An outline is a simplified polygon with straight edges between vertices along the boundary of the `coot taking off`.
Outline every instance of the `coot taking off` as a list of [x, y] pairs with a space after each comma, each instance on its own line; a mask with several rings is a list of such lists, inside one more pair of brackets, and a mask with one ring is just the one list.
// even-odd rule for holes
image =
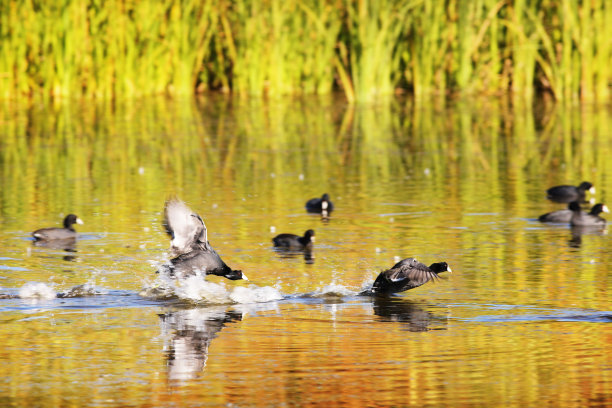
[[424, 264], [419, 262], [414, 258], [407, 258], [394, 265], [391, 269], [381, 272], [376, 279], [370, 292], [378, 294], [389, 294], [401, 292], [421, 286], [431, 280], [437, 279], [440, 272], [452, 272], [450, 268], [446, 262], [434, 263], [428, 267]]
[[577, 186], [563, 185], [552, 187], [547, 190], [547, 198], [553, 201], [557, 202], [568, 203], [574, 201], [584, 201], [585, 193], [588, 190], [591, 194], [595, 194], [595, 189], [591, 183], [586, 181]]
[[303, 237], [292, 234], [282, 234], [278, 235], [272, 239], [274, 246], [279, 247], [296, 250], [308, 249], [312, 249], [312, 244], [315, 240], [314, 235], [315, 235], [314, 230], [310, 229], [305, 232]]
[[170, 260], [170, 265], [166, 265], [169, 275], [182, 278], [195, 275], [198, 270], [208, 274], [218, 275], [233, 280], [243, 279], [248, 280], [246, 276], [239, 270], [233, 270], [226, 265], [207, 240], [207, 229], [201, 217], [195, 213], [181, 201], [176, 199], [166, 201], [163, 225], [172, 239], [171, 246], [173, 253], [178, 256]]
[[64, 228], [47, 228], [39, 229], [33, 232], [32, 235], [36, 240], [46, 241], [47, 240], [61, 240], [74, 239], [78, 236], [73, 226], [75, 224], [83, 224], [83, 221], [74, 214], [70, 214], [65, 217], [63, 222]]
[[579, 202], [575, 201], [570, 203], [569, 207], [572, 212], [572, 216], [569, 223], [573, 226], [606, 226], [606, 220], [598, 215], [602, 212], [609, 212], [608, 207], [600, 203], [596, 205], [592, 208], [590, 213], [586, 213], [582, 211]]
[[321, 198], [312, 198], [306, 202], [306, 208], [308, 212], [317, 213], [330, 213], [333, 209], [333, 204], [330, 200], [329, 196], [326, 192]]

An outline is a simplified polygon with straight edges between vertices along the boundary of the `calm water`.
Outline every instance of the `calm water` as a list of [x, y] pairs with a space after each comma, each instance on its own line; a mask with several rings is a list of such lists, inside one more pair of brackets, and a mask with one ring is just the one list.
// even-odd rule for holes
[[[571, 231], [566, 225], [542, 225], [534, 219], [539, 215], [565, 206], [546, 201], [544, 192], [549, 186], [588, 180], [596, 184], [596, 201], [612, 203], [612, 114], [609, 108], [541, 106], [534, 109], [492, 101], [471, 100], [444, 106], [415, 106], [408, 102], [351, 108], [340, 102], [327, 100], [244, 102], [215, 98], [204, 101], [147, 100], [115, 105], [2, 106], [0, 114], [0, 292], [9, 298], [0, 300], [0, 406], [240, 406], [503, 406], [612, 407], [612, 243], [605, 230]], [[228, 264], [247, 273], [250, 282], [222, 280], [177, 282], [171, 300], [146, 295], [161, 284], [154, 270], [168, 258], [169, 241], [160, 224], [164, 200], [174, 194], [187, 202], [207, 223], [210, 241]], [[411, 256], [427, 263], [446, 260], [455, 272], [438, 281], [385, 300], [359, 296], [380, 271], [393, 265], [395, 257]], [[84, 219], [76, 247], [67, 249], [34, 246], [29, 233], [42, 226], [56, 226], [69, 211]], [[317, 231], [313, 256], [280, 253], [271, 248], [272, 226], [277, 233]], [[337, 207], [328, 221], [304, 211], [304, 201], [328, 191]]]

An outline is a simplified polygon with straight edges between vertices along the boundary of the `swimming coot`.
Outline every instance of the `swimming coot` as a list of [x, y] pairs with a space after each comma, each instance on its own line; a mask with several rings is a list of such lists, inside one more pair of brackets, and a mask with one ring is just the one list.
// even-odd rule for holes
[[[568, 209], [560, 210], [544, 214], [539, 217], [539, 221], [543, 222], [562, 223], [569, 223], [574, 212], [570, 208], [572, 203], [568, 204]], [[597, 216], [602, 212], [606, 212], [607, 207], [600, 202], [592, 207], [589, 213], [590, 215]]]
[[163, 226], [172, 239], [171, 248], [175, 257], [170, 260], [170, 265], [164, 265], [170, 276], [175, 276], [182, 278], [195, 275], [197, 271], [224, 277], [233, 280], [243, 279], [248, 280], [246, 276], [239, 270], [233, 270], [226, 265], [207, 240], [207, 230], [203, 220], [199, 215], [193, 212], [181, 200], [173, 199], [166, 202]]
[[568, 209], [566, 209], [550, 212], [542, 215], [537, 219], [541, 222], [562, 223], [568, 223], [570, 220], [573, 214], [568, 205]]
[[[539, 221], [543, 222], [562, 223], [566, 223], [570, 222], [573, 213], [571, 209], [572, 203], [568, 204], [568, 209], [560, 210], [544, 214], [539, 217]], [[608, 208], [600, 202], [592, 207], [589, 213], [591, 215], [596, 216], [605, 211]]]
[[597, 204], [592, 208], [590, 213], [586, 213], [581, 209], [580, 205], [577, 201], [573, 201], [575, 202], [570, 203], [569, 207], [572, 212], [572, 216], [570, 220], [570, 225], [575, 226], [606, 226], [606, 220], [598, 215], [602, 212], [609, 213], [608, 207], [600, 203]]
[[439, 273], [446, 272], [453, 272], [446, 262], [433, 263], [429, 267], [413, 258], [407, 258], [394, 265], [391, 269], [381, 272], [376, 279], [371, 289], [371, 293], [382, 294], [389, 294], [401, 292], [421, 286], [431, 280], [437, 279]]
[[333, 204], [330, 200], [329, 196], [326, 192], [321, 198], [313, 198], [307, 201], [305, 206], [308, 212], [315, 213], [321, 213], [325, 214], [329, 213], [334, 210]]
[[586, 181], [577, 186], [563, 185], [552, 187], [547, 190], [547, 198], [551, 200], [556, 202], [567, 203], [574, 201], [584, 201], [585, 193], [588, 190], [591, 194], [595, 194], [595, 189], [591, 183]]
[[44, 241], [51, 240], [63, 240], [76, 239], [77, 234], [73, 226], [75, 224], [83, 224], [83, 221], [74, 214], [70, 214], [65, 217], [63, 222], [64, 228], [47, 228], [39, 229], [31, 233], [36, 240]]
[[314, 235], [315, 235], [314, 230], [310, 229], [305, 232], [303, 237], [292, 234], [286, 234], [286, 233], [278, 235], [272, 239], [275, 247], [279, 247], [284, 248], [295, 250], [310, 249], [312, 248], [312, 244], [315, 240]]

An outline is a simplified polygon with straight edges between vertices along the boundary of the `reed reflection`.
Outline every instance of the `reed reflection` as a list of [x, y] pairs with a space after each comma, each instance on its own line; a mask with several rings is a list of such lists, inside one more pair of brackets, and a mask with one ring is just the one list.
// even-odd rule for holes
[[162, 335], [165, 339], [164, 350], [167, 362], [168, 379], [182, 381], [195, 378], [205, 367], [208, 357], [208, 349], [213, 339], [217, 337], [217, 334], [226, 324], [241, 321], [244, 315], [241, 311], [229, 310], [229, 306], [215, 306], [210, 307], [176, 310], [169, 311], [159, 315]]
[[446, 330], [448, 323], [448, 317], [435, 314], [428, 310], [430, 306], [405, 299], [397, 299], [386, 297], [375, 297], [372, 304], [374, 314], [380, 317], [380, 321], [401, 323], [405, 330], [413, 332], [418, 332], [434, 330]]
[[[495, 197], [490, 204], [495, 210], [505, 202], [526, 202], [526, 180], [540, 179], [542, 174], [556, 174], [546, 181], [547, 187], [561, 179], [574, 179], [587, 168], [600, 169], [592, 181], [597, 186], [612, 169], [608, 156], [605, 109], [594, 112], [591, 128], [581, 132], [580, 145], [572, 135], [582, 122], [579, 112], [569, 114], [548, 108], [546, 115], [538, 116], [525, 107], [504, 105], [503, 100], [493, 102], [457, 103], [453, 110], [433, 105], [414, 107], [411, 102], [386, 104], [375, 109], [357, 109], [324, 101], [299, 101], [271, 106], [261, 103], [233, 104], [211, 98], [190, 103], [178, 103], [162, 99], [147, 101], [144, 106], [127, 103], [88, 106], [76, 115], [69, 105], [41, 109], [37, 106], [19, 110], [10, 106], [0, 117], [4, 136], [0, 142], [0, 179], [4, 188], [0, 193], [0, 211], [14, 220], [26, 210], [17, 203], [33, 203], [42, 216], [74, 204], [78, 212], [91, 195], [108, 195], [108, 202], [134, 202], [137, 207], [144, 200], [159, 200], [156, 194], [185, 189], [185, 196], [201, 196], [201, 191], [194, 191], [193, 185], [212, 186], [219, 180], [231, 185], [236, 197], [252, 191], [270, 191], [270, 202], [284, 203], [295, 202], [301, 183], [287, 184], [286, 174], [300, 175], [302, 181], [317, 180], [316, 189], [346, 193], [337, 181], [346, 181], [348, 176], [358, 178], [371, 196], [382, 195], [389, 181], [425, 174], [430, 178], [421, 194], [431, 196], [449, 186], [448, 196], [479, 199], [477, 178], [484, 178]], [[22, 189], [32, 184], [67, 190], [67, 194], [55, 194], [54, 188]], [[101, 179], [118, 188], [107, 192]], [[558, 158], [563, 158], [564, 167], [559, 169]], [[228, 132], [228, 122], [236, 128]]]

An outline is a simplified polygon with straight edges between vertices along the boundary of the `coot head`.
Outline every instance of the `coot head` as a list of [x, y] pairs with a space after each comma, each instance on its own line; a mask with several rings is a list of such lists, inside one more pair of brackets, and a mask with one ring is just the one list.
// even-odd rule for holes
[[429, 268], [438, 274], [443, 272], [447, 272], [452, 273], [451, 269], [446, 262], [441, 262], [437, 263], [434, 263], [429, 266]]
[[591, 194], [595, 194], [596, 191], [594, 186], [590, 182], [584, 181], [578, 186], [578, 190], [582, 191], [583, 192], [589, 191]]
[[330, 200], [330, 198], [328, 194], [326, 192], [321, 198], [321, 207], [323, 210], [327, 210], [329, 206]]
[[592, 215], [598, 215], [603, 212], [605, 213], [609, 213], [609, 210], [607, 206], [602, 203], [598, 203], [591, 208], [590, 213]]
[[73, 224], [77, 224], [82, 225], [83, 221], [74, 214], [70, 214], [65, 217], [63, 222], [64, 228], [71, 229]]
[[231, 280], [249, 280], [242, 272], [241, 270], [232, 270], [226, 273], [222, 276], [224, 277]]

